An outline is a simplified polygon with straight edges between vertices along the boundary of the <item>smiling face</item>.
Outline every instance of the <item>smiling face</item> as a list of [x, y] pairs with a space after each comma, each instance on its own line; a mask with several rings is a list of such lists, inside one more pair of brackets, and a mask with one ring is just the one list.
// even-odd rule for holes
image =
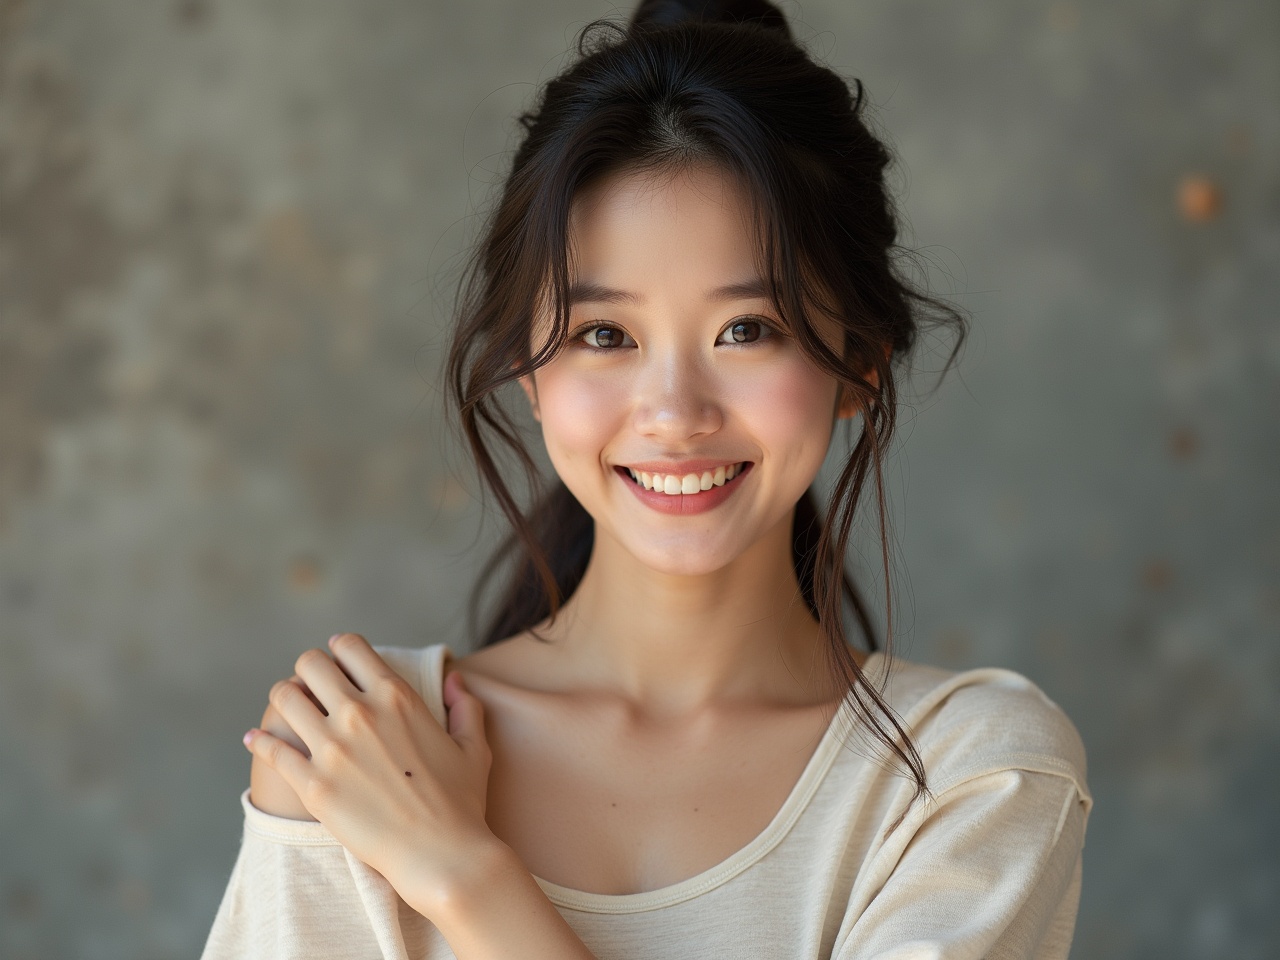
[[549, 457], [560, 478], [595, 520], [597, 541], [612, 540], [649, 568], [669, 574], [698, 575], [722, 569], [783, 524], [819, 470], [829, 444], [835, 417], [855, 412], [836, 408], [837, 381], [816, 367], [783, 330], [760, 282], [747, 199], [734, 179], [707, 165], [676, 173], [628, 173], [607, 178], [576, 196], [569, 223], [573, 291], [568, 343], [550, 361], [522, 381], [540, 423]]

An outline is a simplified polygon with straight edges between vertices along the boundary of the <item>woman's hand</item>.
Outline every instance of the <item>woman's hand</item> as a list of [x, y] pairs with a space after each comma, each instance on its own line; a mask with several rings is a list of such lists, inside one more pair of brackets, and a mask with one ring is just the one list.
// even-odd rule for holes
[[245, 738], [247, 748], [290, 784], [305, 807], [355, 856], [382, 874], [405, 900], [413, 904], [444, 903], [459, 890], [472, 888], [501, 844], [484, 822], [491, 755], [485, 735], [482, 703], [464, 689], [461, 675], [454, 670], [443, 681], [448, 730], [441, 726], [418, 693], [383, 660], [361, 635], [341, 634], [330, 639], [334, 660], [318, 649], [307, 650], [296, 662], [297, 678], [275, 683], [268, 698], [310, 751], [310, 758], [283, 740], [255, 727]]

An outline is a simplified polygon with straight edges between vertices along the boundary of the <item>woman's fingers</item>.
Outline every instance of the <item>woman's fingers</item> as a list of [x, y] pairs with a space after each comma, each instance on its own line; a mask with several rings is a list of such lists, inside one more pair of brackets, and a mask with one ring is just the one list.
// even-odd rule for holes
[[352, 633], [336, 634], [330, 638], [329, 645], [338, 664], [346, 673], [360, 690], [367, 692], [375, 687], [379, 681], [389, 679], [399, 679], [399, 675], [381, 658], [363, 636]]
[[258, 728], [253, 728], [245, 734], [244, 741], [245, 745], [254, 756], [260, 759], [285, 780], [299, 797], [303, 796], [310, 769], [309, 761], [303, 754], [280, 738]]
[[291, 680], [282, 680], [272, 686], [268, 695], [269, 702], [288, 723], [313, 754], [325, 735], [324, 724], [325, 717], [321, 710], [299, 684]]
[[357, 696], [360, 691], [340, 666], [323, 651], [317, 648], [311, 648], [300, 655], [295, 663], [296, 674], [314, 696], [316, 702], [326, 714], [331, 713], [341, 700]]
[[325, 708], [315, 693], [310, 689], [305, 680], [295, 673], [290, 679], [297, 684], [315, 705], [323, 711]]

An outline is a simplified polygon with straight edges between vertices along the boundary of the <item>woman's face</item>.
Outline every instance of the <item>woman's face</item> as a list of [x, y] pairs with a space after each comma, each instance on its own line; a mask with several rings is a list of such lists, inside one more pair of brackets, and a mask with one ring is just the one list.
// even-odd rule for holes
[[837, 411], [837, 382], [810, 362], [783, 331], [758, 279], [747, 200], [731, 177], [703, 165], [676, 174], [632, 173], [610, 177], [575, 197], [569, 224], [573, 298], [568, 342], [550, 362], [522, 381], [541, 426], [550, 459], [562, 480], [596, 522], [598, 536], [607, 534], [648, 567], [668, 574], [693, 575], [719, 571], [787, 518], [824, 460]]

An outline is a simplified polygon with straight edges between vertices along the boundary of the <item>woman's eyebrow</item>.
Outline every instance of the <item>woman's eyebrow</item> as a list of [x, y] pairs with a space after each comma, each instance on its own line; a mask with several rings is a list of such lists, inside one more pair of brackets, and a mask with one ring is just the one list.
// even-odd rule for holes
[[[577, 281], [570, 286], [568, 298], [570, 306], [580, 303], [602, 303], [613, 304], [624, 303], [636, 305], [643, 304], [644, 298], [634, 293], [617, 289], [586, 281]], [[721, 286], [708, 292], [706, 299], [711, 302], [720, 302], [737, 300], [758, 299], [766, 295], [765, 283], [761, 278], [757, 277], [746, 281]]]

